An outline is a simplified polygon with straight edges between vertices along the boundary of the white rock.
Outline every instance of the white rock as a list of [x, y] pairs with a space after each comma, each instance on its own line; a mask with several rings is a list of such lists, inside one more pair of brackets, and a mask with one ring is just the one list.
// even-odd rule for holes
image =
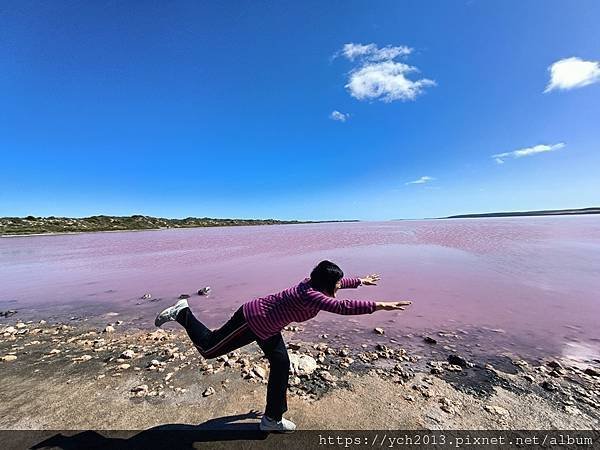
[[128, 349], [121, 353], [120, 358], [126, 359], [130, 359], [134, 357], [135, 356], [135, 352], [132, 350]]
[[0, 358], [0, 359], [5, 362], [9, 362], [13, 361], [17, 359], [17, 356], [13, 355], [7, 355]]
[[209, 386], [203, 393], [202, 395], [205, 397], [208, 396], [213, 395], [215, 392], [214, 388], [211, 386]]
[[496, 414], [500, 416], [506, 417], [510, 415], [508, 410], [499, 406], [487, 405], [483, 408], [488, 412]]
[[290, 364], [290, 370], [292, 374], [299, 375], [309, 375], [313, 373], [317, 368], [317, 364], [316, 360], [312, 357], [308, 355], [289, 354]]

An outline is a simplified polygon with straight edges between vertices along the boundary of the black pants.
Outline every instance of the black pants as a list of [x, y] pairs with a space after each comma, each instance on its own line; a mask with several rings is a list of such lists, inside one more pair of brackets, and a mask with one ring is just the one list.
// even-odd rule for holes
[[176, 319], [186, 330], [190, 338], [202, 356], [208, 359], [218, 357], [255, 341], [263, 351], [269, 362], [270, 368], [267, 389], [267, 398], [265, 414], [272, 419], [279, 420], [287, 409], [287, 391], [290, 363], [287, 350], [281, 332], [265, 340], [260, 339], [250, 330], [240, 307], [226, 323], [216, 330], [210, 330], [195, 317], [188, 307], [179, 312]]

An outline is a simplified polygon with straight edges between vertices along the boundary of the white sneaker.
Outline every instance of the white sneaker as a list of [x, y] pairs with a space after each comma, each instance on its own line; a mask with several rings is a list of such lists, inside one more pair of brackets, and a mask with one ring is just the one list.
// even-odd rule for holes
[[164, 310], [158, 314], [155, 320], [155, 326], [160, 327], [165, 323], [170, 321], [174, 321], [176, 318], [178, 313], [183, 309], [189, 307], [187, 300], [184, 299], [179, 301], [174, 305]]
[[282, 417], [282, 419], [278, 421], [272, 419], [265, 415], [263, 415], [259, 426], [261, 431], [287, 432], [288, 433], [292, 432], [296, 429], [296, 425], [292, 422]]

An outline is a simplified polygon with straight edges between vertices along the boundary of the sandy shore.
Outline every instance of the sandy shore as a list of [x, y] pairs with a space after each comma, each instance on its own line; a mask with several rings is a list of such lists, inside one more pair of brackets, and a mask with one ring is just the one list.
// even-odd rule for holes
[[[84, 323], [23, 323], [10, 316], [0, 328], [0, 430], [142, 430], [169, 425], [218, 429], [233, 418], [256, 428], [264, 405], [268, 364], [255, 344], [214, 360], [205, 360], [197, 352], [182, 330], [130, 331], [119, 321], [106, 328], [94, 328]], [[425, 430], [472, 429], [600, 429], [600, 381], [598, 365], [584, 370], [553, 359], [536, 366], [525, 361], [496, 356], [493, 364], [482, 361], [468, 361], [460, 356], [460, 349], [449, 353], [441, 348], [437, 360], [412, 355], [382, 336], [379, 344], [366, 348], [337, 347], [325, 337], [318, 343], [303, 342], [299, 332], [285, 331], [292, 362], [287, 417], [296, 422], [301, 429], [400, 429]]]

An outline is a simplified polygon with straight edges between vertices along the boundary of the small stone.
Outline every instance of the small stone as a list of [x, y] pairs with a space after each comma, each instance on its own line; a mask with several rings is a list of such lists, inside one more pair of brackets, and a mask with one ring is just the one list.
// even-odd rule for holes
[[17, 359], [17, 356], [13, 355], [7, 355], [0, 358], [0, 359], [5, 362], [9, 362], [13, 361]]
[[211, 288], [209, 286], [205, 286], [207, 287], [202, 288], [197, 291], [197, 294], [201, 296], [207, 296], [211, 292]]
[[135, 394], [136, 396], [140, 397], [144, 396], [148, 394], [148, 385], [144, 384], [135, 387], [131, 389], [131, 392]]
[[429, 336], [425, 336], [423, 340], [424, 340], [425, 343], [430, 344], [437, 344], [437, 340]]
[[536, 379], [532, 376], [528, 374], [527, 374], [523, 376], [523, 380], [524, 379], [529, 382], [534, 382], [535, 380]]
[[57, 349], [53, 349], [48, 353], [51, 355], [57, 354], [61, 352], [61, 350]]
[[135, 352], [133, 350], [129, 349], [128, 349], [121, 353], [120, 358], [125, 359], [131, 359], [135, 356]]
[[118, 366], [118, 368], [122, 370], [125, 370], [130, 368], [132, 366], [129, 364], [125, 363]]
[[76, 361], [81, 361], [83, 362], [88, 361], [92, 359], [92, 356], [90, 355], [84, 354], [79, 357], [74, 359]]
[[175, 373], [171, 372], [169, 373], [165, 376], [164, 381], [166, 382], [170, 380], [174, 374]]
[[328, 371], [321, 371], [319, 374], [320, 377], [325, 381], [331, 383], [333, 383], [337, 381], [337, 378]]
[[550, 380], [545, 380], [541, 385], [545, 390], [550, 391], [555, 391], [559, 389], [559, 385], [554, 382]]
[[15, 334], [17, 331], [16, 327], [10, 326], [4, 329], [4, 333], [11, 334]]
[[143, 295], [142, 294], [141, 299], [151, 299], [152, 297], [153, 296], [149, 293], [147, 293]]
[[115, 328], [112, 326], [110, 325], [106, 327], [105, 328], [103, 331], [105, 333], [111, 333], [115, 331]]
[[406, 395], [405, 394], [404, 399], [410, 402], [414, 402], [416, 400], [414, 396], [410, 395]]
[[385, 331], [383, 328], [377, 327], [372, 330], [377, 334], [382, 335], [386, 332]]
[[458, 355], [454, 354], [450, 355], [449, 355], [447, 359], [450, 364], [456, 365], [461, 367], [464, 368], [468, 367], [468, 364], [466, 360], [462, 357]]
[[505, 417], [509, 416], [509, 411], [503, 407], [491, 405], [487, 405], [483, 408], [487, 411], [491, 413], [496, 414], [500, 416]]
[[600, 376], [600, 372], [598, 369], [590, 367], [589, 367], [584, 370], [584, 373], [590, 376], [597, 377], [599, 377]]
[[266, 379], [267, 377], [267, 373], [265, 369], [263, 367], [259, 366], [255, 366], [254, 368], [253, 366], [252, 372], [257, 376], [262, 379]]
[[183, 293], [185, 294], [180, 294], [179, 299], [186, 299], [190, 298], [190, 294]]
[[548, 366], [554, 369], [563, 369], [563, 366], [558, 361], [552, 360], [547, 363]]
[[20, 322], [15, 325], [15, 326], [17, 329], [21, 329], [26, 327], [26, 324], [22, 322]]
[[215, 389], [211, 386], [209, 386], [203, 393], [202, 395], [205, 397], [212, 395], [215, 393]]

